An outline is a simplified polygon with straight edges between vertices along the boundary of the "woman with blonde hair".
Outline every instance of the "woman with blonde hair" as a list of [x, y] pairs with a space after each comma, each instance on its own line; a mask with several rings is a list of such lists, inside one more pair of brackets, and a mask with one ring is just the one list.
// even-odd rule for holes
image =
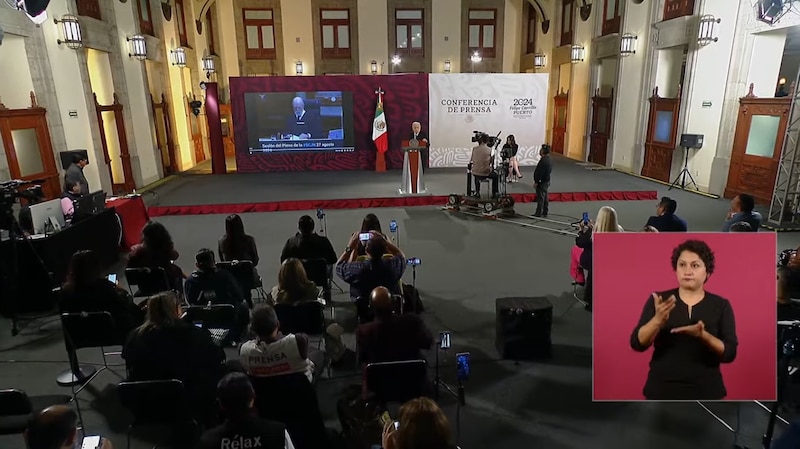
[[456, 449], [453, 439], [452, 430], [447, 418], [436, 402], [426, 397], [421, 397], [407, 402], [400, 407], [397, 422], [389, 423], [385, 426], [382, 439], [383, 449]]
[[624, 232], [624, 229], [619, 225], [617, 213], [615, 209], [609, 206], [602, 206], [598, 212], [596, 218], [596, 222], [580, 223], [580, 229], [575, 241], [576, 246], [583, 249], [580, 255], [579, 264], [582, 269], [586, 271], [585, 282], [584, 302], [586, 303], [585, 308], [588, 312], [592, 310], [593, 289], [592, 274], [593, 246], [593, 237], [594, 233], [616, 232]]
[[292, 303], [318, 300], [318, 289], [314, 282], [310, 281], [304, 268], [301, 261], [295, 258], [289, 258], [282, 263], [278, 275], [278, 285], [273, 287], [268, 299], [274, 303]]
[[147, 314], [145, 322], [131, 333], [123, 348], [122, 356], [126, 363], [129, 381], [167, 380], [176, 379], [182, 382], [188, 398], [192, 400], [192, 409], [196, 411], [195, 418], [204, 423], [210, 422], [216, 412], [214, 393], [214, 387], [222, 375], [225, 355], [222, 349], [214, 343], [208, 330], [202, 328], [202, 323], [188, 323], [181, 319], [181, 312], [177, 295], [173, 292], [162, 292], [147, 299]]

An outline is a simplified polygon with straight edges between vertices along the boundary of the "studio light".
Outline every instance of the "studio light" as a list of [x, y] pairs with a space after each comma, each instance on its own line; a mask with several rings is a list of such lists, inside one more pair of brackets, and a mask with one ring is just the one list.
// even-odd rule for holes
[[186, 65], [186, 53], [184, 48], [178, 47], [172, 51], [172, 56], [173, 62], [172, 60], [173, 65], [177, 66], [180, 68], [184, 68]]
[[401, 59], [399, 55], [394, 55], [391, 61], [393, 65], [398, 65], [401, 63]]
[[40, 25], [44, 23], [48, 18], [46, 9], [50, 2], [50, 0], [6, 0], [9, 6], [13, 8], [24, 12], [33, 23]]
[[209, 55], [202, 58], [202, 65], [203, 69], [206, 73], [207, 78], [210, 79], [211, 75], [216, 72], [215, 65], [215, 60], [213, 56]]
[[304, 71], [303, 63], [302, 61], [298, 61], [295, 63], [295, 67], [296, 75], [302, 75]]
[[573, 45], [571, 48], [571, 63], [575, 64], [584, 61], [585, 53], [585, 47], [578, 45]]
[[636, 53], [636, 46], [637, 36], [627, 33], [626, 33], [621, 36], [620, 43], [620, 55], [624, 57], [632, 55]]
[[71, 49], [78, 49], [83, 46], [80, 23], [77, 16], [72, 15], [64, 15], [61, 20], [54, 19], [54, 23], [61, 24], [64, 40], [59, 39], [57, 44], [64, 44]]
[[755, 9], [756, 19], [770, 25], [773, 25], [779, 21], [791, 8], [793, 3], [797, 3], [797, 0], [758, 0], [755, 5]]
[[444, 72], [446, 73], [450, 73], [451, 71], [451, 61], [448, 59], [444, 61]]
[[471, 62], [476, 63], [478, 63], [482, 61], [482, 57], [477, 51], [473, 53], [470, 58]]
[[787, 82], [786, 78], [780, 78], [779, 82], [777, 83], [780, 85], [785, 85]]
[[546, 66], [546, 55], [541, 53], [538, 53], [534, 55], [534, 64], [535, 68], [542, 68]]
[[126, 39], [130, 44], [130, 51], [129, 56], [137, 59], [141, 61], [147, 59], [146, 40], [143, 35], [135, 35]]
[[718, 41], [718, 37], [715, 36], [715, 25], [720, 23], [721, 19], [716, 18], [712, 15], [705, 15], [700, 18], [698, 36], [698, 43], [701, 47]]
[[372, 75], [376, 75], [378, 71], [378, 64], [376, 60], [372, 60], [370, 64], [370, 70]]

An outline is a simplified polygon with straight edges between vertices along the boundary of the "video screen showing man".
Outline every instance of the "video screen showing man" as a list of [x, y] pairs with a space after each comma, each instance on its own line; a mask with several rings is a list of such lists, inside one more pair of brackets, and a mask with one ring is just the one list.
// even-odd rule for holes
[[298, 139], [302, 140], [318, 138], [327, 138], [327, 134], [323, 135], [321, 120], [319, 111], [310, 111], [306, 109], [305, 99], [299, 97], [293, 97], [292, 104], [293, 116], [289, 117], [287, 121], [286, 130], [283, 135], [284, 139]]

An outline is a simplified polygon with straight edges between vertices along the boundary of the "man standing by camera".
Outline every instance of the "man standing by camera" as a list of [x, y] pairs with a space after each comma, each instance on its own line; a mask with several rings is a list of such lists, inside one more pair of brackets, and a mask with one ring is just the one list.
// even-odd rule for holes
[[549, 206], [548, 192], [551, 180], [552, 166], [550, 155], [550, 146], [546, 144], [542, 144], [540, 151], [540, 159], [534, 172], [534, 184], [536, 196], [537, 206], [534, 216], [539, 217], [547, 217]]
[[490, 136], [482, 132], [477, 138], [478, 146], [473, 148], [471, 158], [472, 168], [472, 172], [475, 182], [475, 192], [476, 196], [480, 196], [480, 181], [484, 181], [491, 178], [492, 197], [496, 196], [498, 191], [498, 178], [492, 169], [492, 149], [488, 146]]

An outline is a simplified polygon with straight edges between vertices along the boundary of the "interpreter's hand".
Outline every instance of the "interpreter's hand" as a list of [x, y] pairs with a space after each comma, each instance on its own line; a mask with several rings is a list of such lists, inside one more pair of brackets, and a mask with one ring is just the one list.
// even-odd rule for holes
[[684, 326], [672, 329], [670, 333], [677, 334], [684, 334], [692, 336], [698, 338], [702, 336], [705, 329], [703, 321], [697, 321], [699, 322], [693, 325]]
[[394, 435], [396, 431], [394, 425], [394, 421], [390, 421], [384, 425], [382, 436], [382, 449], [394, 449], [395, 445], [395, 435]]
[[653, 297], [655, 305], [656, 312], [654, 318], [658, 321], [660, 326], [663, 326], [668, 320], [671, 312], [674, 308], [676, 304], [676, 299], [674, 295], [665, 300], [659, 295], [657, 293], [653, 293]]

